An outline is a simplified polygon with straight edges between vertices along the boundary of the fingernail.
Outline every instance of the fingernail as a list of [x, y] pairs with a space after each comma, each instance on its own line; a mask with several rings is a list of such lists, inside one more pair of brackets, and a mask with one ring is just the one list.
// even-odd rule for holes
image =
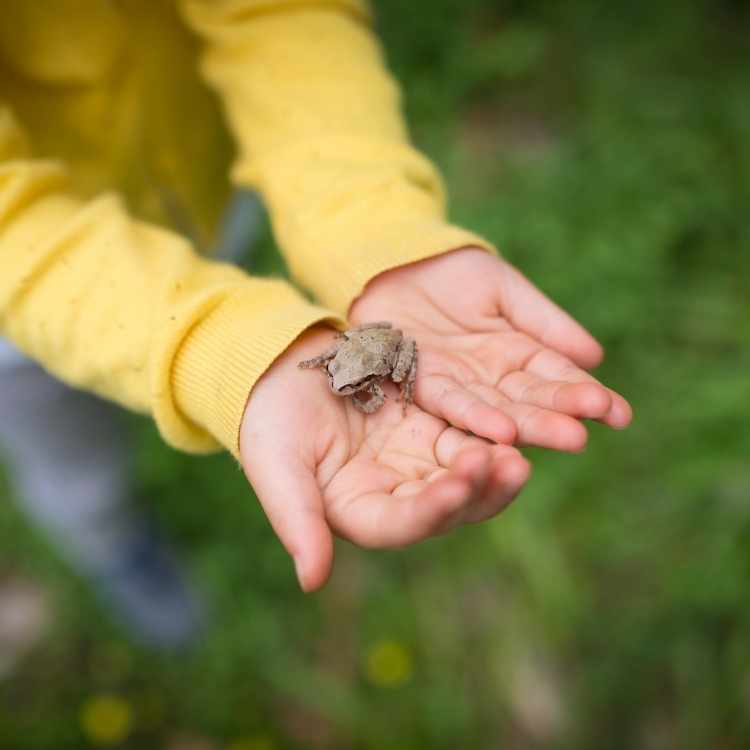
[[298, 557], [294, 557], [293, 560], [294, 562], [295, 570], [299, 585], [303, 593], [307, 593], [307, 589], [304, 580], [301, 561]]

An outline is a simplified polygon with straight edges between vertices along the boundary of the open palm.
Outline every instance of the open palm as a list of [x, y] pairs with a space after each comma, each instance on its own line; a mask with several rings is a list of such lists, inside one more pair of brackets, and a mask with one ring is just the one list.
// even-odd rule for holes
[[485, 520], [499, 512], [516, 496], [528, 477], [529, 465], [514, 447], [491, 444], [475, 436], [471, 436], [412, 405], [404, 416], [395, 389], [387, 392], [390, 397], [379, 411], [367, 416], [353, 408], [350, 400], [333, 396], [322, 372], [298, 370], [297, 363], [326, 349], [332, 339], [331, 332], [313, 331], [294, 344], [255, 386], [246, 410], [240, 441], [243, 467], [280, 539], [294, 559], [301, 585], [308, 591], [320, 587], [327, 577], [332, 563], [332, 533], [365, 547], [399, 547], [445, 532], [457, 525]]
[[508, 263], [478, 249], [464, 249], [384, 273], [372, 282], [350, 311], [353, 324], [386, 318], [418, 341], [419, 365], [415, 396], [417, 403], [426, 411], [457, 427], [498, 442], [538, 445], [565, 451], [580, 451], [585, 445], [588, 434], [580, 419], [593, 418], [617, 429], [631, 422], [631, 410], [624, 398], [600, 383], [585, 370], [596, 366], [602, 359], [602, 347], [568, 315], [548, 299]]

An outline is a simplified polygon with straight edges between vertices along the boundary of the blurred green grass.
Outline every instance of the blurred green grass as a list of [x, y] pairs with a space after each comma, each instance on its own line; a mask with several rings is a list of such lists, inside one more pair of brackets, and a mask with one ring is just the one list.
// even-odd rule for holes
[[[15, 750], [85, 748], [80, 712], [97, 696], [117, 695], [131, 713], [128, 733], [117, 746], [129, 748], [197, 747], [260, 750], [315, 747], [409, 750], [420, 748], [742, 748], [750, 746], [750, 351], [750, 59], [748, 6], [739, 2], [538, 3], [480, 0], [401, 3], [385, 0], [376, 4], [390, 64], [402, 82], [414, 138], [440, 165], [451, 191], [453, 218], [492, 238], [511, 261], [601, 338], [609, 354], [598, 374], [632, 401], [637, 417], [628, 432], [614, 433], [593, 425], [587, 452], [575, 457], [530, 450], [535, 474], [520, 500], [498, 520], [399, 552], [365, 552], [340, 543], [335, 578], [319, 596], [298, 593], [290, 564], [230, 458], [196, 459], [166, 449], [150, 425], [132, 418], [138, 491], [180, 549], [210, 603], [214, 625], [192, 653], [175, 658], [140, 651], [106, 622], [86, 591], [6, 502], [0, 505], [1, 566], [42, 582], [54, 597], [55, 619], [49, 636], [0, 687], [0, 747]], [[259, 271], [278, 272], [281, 262], [267, 234], [256, 263]]]

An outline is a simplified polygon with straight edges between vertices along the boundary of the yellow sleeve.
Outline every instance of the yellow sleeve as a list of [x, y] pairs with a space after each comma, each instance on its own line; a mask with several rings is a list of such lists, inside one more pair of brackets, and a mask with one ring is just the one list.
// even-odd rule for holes
[[153, 415], [165, 439], [174, 446], [190, 452], [208, 452], [223, 445], [237, 456], [239, 427], [246, 400], [255, 381], [301, 332], [318, 321], [334, 319], [331, 313], [309, 303], [284, 281], [253, 278], [231, 266], [201, 259], [180, 236], [130, 218], [117, 195], [107, 194], [86, 203], [66, 193], [66, 173], [61, 163], [30, 159], [23, 134], [7, 108], [0, 107], [0, 334], [8, 336], [22, 350], [65, 381], [100, 394], [134, 410]]
[[400, 111], [399, 90], [384, 66], [381, 50], [369, 27], [368, 8], [355, 0], [180, 0], [184, 17], [207, 42], [201, 68], [205, 77], [221, 95], [239, 151], [233, 170], [234, 182], [259, 189], [268, 205], [276, 237], [295, 279], [329, 307], [344, 315], [367, 281], [384, 270], [468, 245], [493, 248], [483, 239], [447, 222], [442, 181], [431, 163], [411, 146]]

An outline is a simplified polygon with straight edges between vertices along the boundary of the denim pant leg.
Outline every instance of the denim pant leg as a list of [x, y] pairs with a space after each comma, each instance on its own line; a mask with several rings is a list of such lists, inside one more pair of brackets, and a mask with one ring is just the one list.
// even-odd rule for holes
[[[7, 459], [17, 501], [28, 517], [47, 531], [51, 539], [71, 561], [93, 569], [106, 565], [119, 541], [132, 531], [134, 521], [129, 505], [128, 452], [119, 413], [119, 408], [93, 396], [70, 388], [48, 374], [0, 336], [0, 457]], [[214, 255], [219, 260], [238, 263], [252, 248], [261, 230], [263, 209], [256, 194], [250, 191], [236, 191], [222, 219]]]
[[125, 439], [117, 408], [91, 395], [69, 388], [15, 350], [7, 341], [0, 339], [0, 456], [6, 459], [15, 498], [22, 511], [48, 534], [50, 539], [70, 561], [91, 570], [106, 565], [112, 550], [131, 529], [132, 521], [127, 501], [129, 492]]

